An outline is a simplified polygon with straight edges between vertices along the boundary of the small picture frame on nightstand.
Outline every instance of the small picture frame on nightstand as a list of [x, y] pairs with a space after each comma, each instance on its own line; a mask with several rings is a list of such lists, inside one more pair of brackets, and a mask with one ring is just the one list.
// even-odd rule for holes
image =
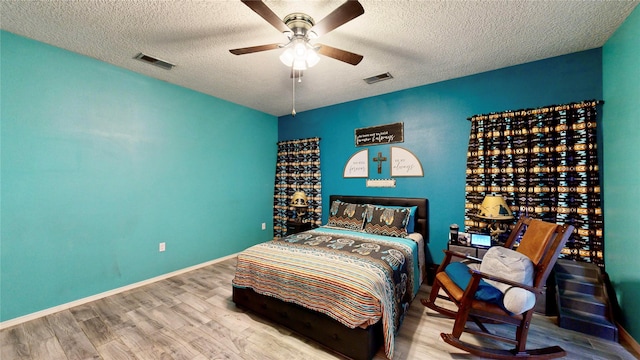
[[458, 235], [458, 240], [457, 244], [464, 245], [469, 245], [470, 243], [470, 234], [463, 232], [459, 232]]

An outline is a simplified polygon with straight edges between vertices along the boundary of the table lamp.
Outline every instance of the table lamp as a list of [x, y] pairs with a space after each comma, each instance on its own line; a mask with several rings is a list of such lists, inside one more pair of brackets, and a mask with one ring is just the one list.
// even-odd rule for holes
[[306, 194], [302, 191], [296, 191], [293, 195], [290, 204], [292, 207], [296, 208], [296, 218], [298, 221], [302, 221], [302, 217], [306, 213], [308, 206], [308, 202]]
[[503, 233], [507, 230], [508, 226], [499, 222], [509, 220], [514, 218], [512, 213], [504, 198], [500, 195], [493, 195], [486, 195], [482, 203], [479, 208], [479, 213], [475, 216], [482, 219], [489, 220], [489, 224], [487, 225], [487, 229], [491, 235], [496, 240]]

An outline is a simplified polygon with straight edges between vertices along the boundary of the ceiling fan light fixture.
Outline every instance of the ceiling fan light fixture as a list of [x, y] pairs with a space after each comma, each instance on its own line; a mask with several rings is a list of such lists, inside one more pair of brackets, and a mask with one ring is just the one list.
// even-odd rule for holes
[[290, 67], [293, 63], [295, 58], [294, 53], [294, 51], [290, 48], [286, 48], [279, 57], [281, 62], [285, 65]]
[[305, 57], [307, 52], [307, 48], [303, 40], [296, 40], [296, 41], [293, 46], [294, 52], [296, 58], [303, 58]]
[[293, 67], [294, 70], [305, 70], [316, 65], [319, 62], [320, 58], [315, 49], [303, 39], [295, 39], [291, 45], [286, 48], [280, 56], [281, 62], [288, 67]]
[[305, 60], [303, 59], [295, 59], [292, 65], [294, 70], [305, 70], [307, 69], [307, 65]]
[[316, 65], [319, 62], [320, 58], [315, 50], [311, 49], [307, 51], [306, 58], [306, 62], [308, 67], [312, 67]]

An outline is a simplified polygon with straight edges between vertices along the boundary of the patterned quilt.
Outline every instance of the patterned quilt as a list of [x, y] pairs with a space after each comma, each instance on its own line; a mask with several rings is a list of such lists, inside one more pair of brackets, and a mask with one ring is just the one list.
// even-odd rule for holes
[[233, 286], [252, 289], [258, 293], [294, 303], [325, 314], [351, 328], [369, 326], [382, 319], [385, 341], [385, 353], [390, 360], [393, 356], [395, 335], [409, 306], [420, 286], [420, 268], [418, 262], [418, 244], [409, 238], [395, 238], [323, 227], [253, 246], [239, 254]]

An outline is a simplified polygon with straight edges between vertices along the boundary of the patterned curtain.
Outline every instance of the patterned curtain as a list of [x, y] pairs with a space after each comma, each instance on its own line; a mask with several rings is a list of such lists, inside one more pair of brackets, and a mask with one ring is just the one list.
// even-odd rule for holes
[[321, 225], [321, 214], [322, 210], [321, 193], [320, 148], [320, 138], [311, 138], [279, 142], [278, 149], [274, 194], [274, 237], [282, 237], [286, 234], [287, 222], [293, 213], [293, 208], [289, 205], [293, 194], [298, 190], [306, 192], [309, 204], [305, 220], [316, 226]]
[[523, 215], [551, 222], [571, 224], [577, 228], [560, 255], [564, 258], [594, 263], [604, 268], [603, 219], [601, 204], [597, 143], [596, 108], [601, 101], [586, 101], [578, 103], [474, 116], [471, 119], [471, 130], [467, 160], [465, 219], [465, 226], [468, 231], [481, 231], [488, 225], [476, 216], [485, 194], [501, 194], [510, 206], [516, 219]]

